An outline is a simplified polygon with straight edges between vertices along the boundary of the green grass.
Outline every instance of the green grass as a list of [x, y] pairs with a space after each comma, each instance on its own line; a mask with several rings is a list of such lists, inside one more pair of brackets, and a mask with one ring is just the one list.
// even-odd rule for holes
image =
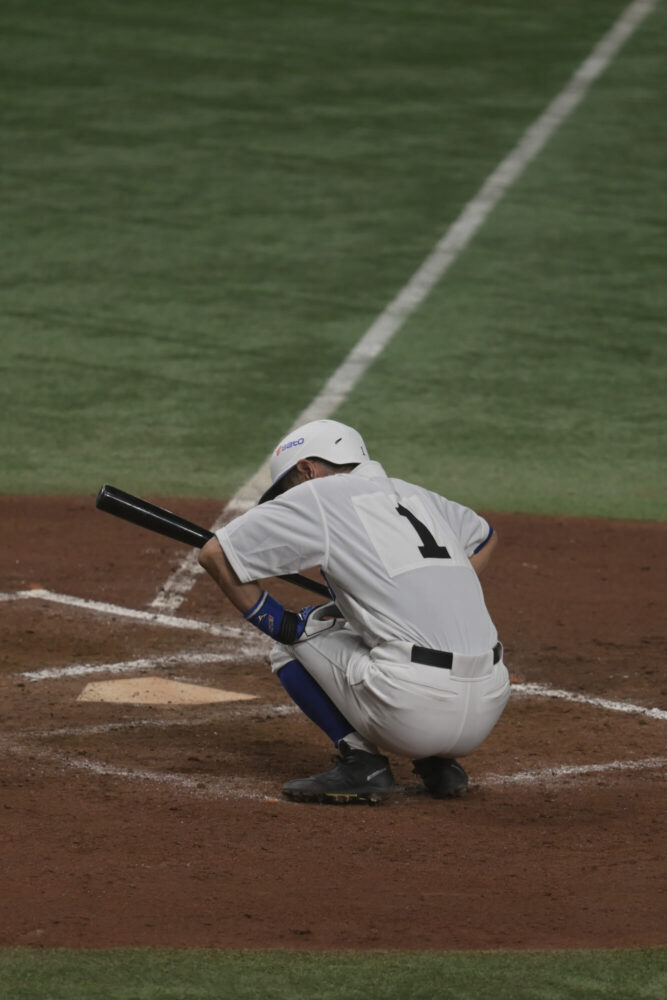
[[401, 450], [405, 478], [421, 476], [441, 491], [465, 497], [469, 503], [498, 509], [656, 519], [667, 517], [667, 324], [667, 251], [664, 234], [667, 217], [667, 189], [663, 182], [667, 132], [664, 96], [667, 88], [667, 71], [661, 40], [667, 30], [667, 11], [662, 5], [650, 26], [630, 42], [572, 119], [566, 123], [500, 206], [444, 281], [372, 369], [359, 392], [343, 407], [341, 418], [373, 426], [381, 414], [380, 450], [392, 455]]
[[[533, 3], [397, 2], [176, 2], [26, 4], [9, 0], [0, 9], [0, 47], [4, 103], [0, 262], [3, 276], [0, 491], [94, 493], [103, 480], [157, 495], [228, 495], [250, 475], [489, 174], [624, 7], [619, 0], [537, 6]], [[486, 508], [575, 511], [635, 517], [662, 516], [658, 328], [664, 314], [666, 250], [657, 236], [665, 198], [660, 167], [665, 146], [664, 67], [658, 43], [666, 12], [661, 7], [477, 238], [469, 251], [354, 392], [342, 415], [360, 424], [376, 454], [398, 475], [412, 476]]]
[[[152, 495], [230, 495], [252, 472], [498, 164], [624, 7], [623, 0], [560, 3], [366, 0], [231, 0], [139, 0], [35, 4], [6, 0], [0, 8], [2, 308], [0, 319], [0, 492], [94, 493], [103, 480]], [[504, 201], [455, 266], [367, 374], [339, 415], [361, 427], [373, 451], [392, 471], [484, 508], [643, 518], [665, 518], [665, 318], [667, 312], [664, 161], [667, 142], [665, 35], [667, 12], [662, 3]], [[662, 998], [667, 992], [665, 950], [556, 953], [312, 955], [308, 953], [21, 950], [0, 951], [1, 1000], [220, 998], [537, 998]]]
[[381, 953], [369, 955], [280, 952], [239, 952], [140, 950], [82, 951], [32, 951], [22, 949], [0, 953], [0, 996], [9, 1000], [138, 1000], [310, 1000], [339, 1000], [356, 997], [370, 1000], [598, 1000], [662, 1000], [667, 990], [667, 951], [662, 949], [623, 951], [450, 954]]

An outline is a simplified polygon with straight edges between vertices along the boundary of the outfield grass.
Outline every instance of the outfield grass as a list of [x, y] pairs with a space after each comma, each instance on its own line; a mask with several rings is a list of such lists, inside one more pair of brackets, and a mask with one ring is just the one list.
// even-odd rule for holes
[[636, 36], [499, 207], [446, 278], [385, 353], [341, 412], [341, 418], [373, 426], [381, 413], [380, 451], [393, 459], [400, 451], [405, 478], [421, 476], [442, 492], [464, 497], [470, 504], [509, 510], [663, 519], [667, 516], [667, 395], [665, 391], [667, 372], [667, 188], [663, 182], [667, 145], [667, 69], [662, 40], [667, 32], [667, 9], [662, 4], [650, 26]]
[[621, 951], [448, 954], [395, 952], [360, 955], [341, 953], [173, 951], [151, 950], [71, 951], [33, 951], [22, 949], [0, 953], [0, 995], [12, 1000], [149, 1000], [335, 1000], [358, 998], [370, 1000], [562, 1000], [662, 1000], [667, 990], [667, 949]]
[[[4, 195], [0, 207], [3, 282], [0, 491], [93, 493], [104, 479], [139, 493], [226, 496], [244, 482], [458, 213], [623, 8], [617, 0], [551, 5], [448, 2], [378, 3], [163, 2], [86, 4], [81, 0], [37, 7], [9, 0], [0, 8], [0, 34], [5, 100], [2, 125]], [[393, 469], [486, 508], [576, 511], [634, 517], [661, 517], [659, 427], [664, 415], [656, 351], [665, 304], [665, 249], [657, 234], [665, 197], [661, 168], [665, 144], [665, 70], [659, 43], [666, 12], [660, 8], [475, 241], [473, 246], [354, 393], [342, 416], [359, 422], [374, 450]]]

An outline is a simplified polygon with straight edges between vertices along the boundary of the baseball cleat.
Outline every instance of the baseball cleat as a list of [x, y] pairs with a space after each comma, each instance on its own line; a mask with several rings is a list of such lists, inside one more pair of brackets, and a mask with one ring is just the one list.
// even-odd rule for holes
[[295, 801], [344, 804], [351, 803], [363, 803], [374, 804], [384, 800], [394, 791], [394, 781], [387, 758], [382, 755], [370, 753], [348, 747], [344, 740], [338, 746], [340, 754], [334, 767], [325, 772], [303, 779], [297, 779], [287, 782], [282, 789], [284, 796]]
[[453, 758], [429, 757], [413, 761], [414, 771], [422, 780], [428, 792], [434, 797], [440, 799], [458, 797], [464, 794], [468, 787], [468, 777], [462, 766]]

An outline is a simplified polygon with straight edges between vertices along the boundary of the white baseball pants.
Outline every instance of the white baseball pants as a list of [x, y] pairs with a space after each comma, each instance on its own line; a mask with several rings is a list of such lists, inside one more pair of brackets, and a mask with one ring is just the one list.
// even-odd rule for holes
[[478, 657], [455, 657], [452, 669], [428, 666], [410, 662], [410, 644], [402, 642], [385, 643], [371, 650], [347, 624], [343, 623], [304, 642], [289, 646], [275, 645], [271, 655], [272, 669], [276, 672], [291, 659], [298, 659], [361, 736], [385, 751], [415, 759], [433, 756], [459, 757], [471, 753], [484, 741], [498, 721], [507, 703], [510, 692], [509, 675], [503, 661], [493, 664], [491, 653]]

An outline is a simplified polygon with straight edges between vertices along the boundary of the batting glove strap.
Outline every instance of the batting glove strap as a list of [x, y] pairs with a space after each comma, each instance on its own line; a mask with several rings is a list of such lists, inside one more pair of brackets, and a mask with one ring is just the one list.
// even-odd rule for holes
[[290, 645], [306, 641], [321, 631], [331, 628], [334, 623], [333, 621], [320, 622], [316, 619], [321, 607], [329, 607], [329, 605], [314, 605], [302, 608], [299, 612], [285, 611], [279, 629], [279, 633], [276, 637], [279, 642], [286, 645]]
[[329, 629], [335, 624], [334, 620], [321, 621], [317, 613], [324, 609], [330, 614], [332, 608], [336, 611], [334, 605], [318, 605], [308, 606], [297, 612], [287, 611], [281, 603], [271, 596], [267, 591], [263, 591], [256, 605], [244, 614], [244, 618], [267, 635], [284, 645], [291, 645], [300, 641], [305, 641], [321, 631]]
[[342, 616], [333, 602], [322, 605], [307, 606], [299, 611], [296, 615], [296, 635], [291, 643], [305, 642], [317, 635], [336, 626], [337, 622]]

